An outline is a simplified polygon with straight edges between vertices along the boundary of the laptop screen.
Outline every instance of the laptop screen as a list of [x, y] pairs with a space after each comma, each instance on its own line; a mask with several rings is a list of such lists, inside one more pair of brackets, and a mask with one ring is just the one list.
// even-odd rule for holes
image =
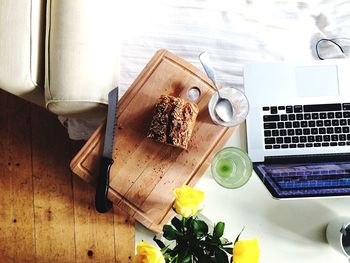
[[323, 163], [276, 164], [258, 163], [254, 163], [253, 166], [255, 171], [273, 196], [277, 198], [314, 197], [343, 196], [350, 195], [350, 162], [327, 162]]

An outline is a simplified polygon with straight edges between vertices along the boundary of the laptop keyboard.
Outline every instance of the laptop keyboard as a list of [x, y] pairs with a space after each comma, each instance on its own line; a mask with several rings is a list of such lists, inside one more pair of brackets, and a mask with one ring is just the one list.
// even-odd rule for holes
[[266, 185], [270, 192], [279, 197], [301, 197], [324, 196], [333, 196], [350, 195], [350, 162], [325, 162], [323, 163], [311, 163], [277, 164], [257, 163], [253, 164], [254, 168], [262, 182]]
[[337, 104], [325, 104], [303, 105], [271, 106], [262, 107], [263, 113], [265, 150], [280, 149], [321, 147], [350, 146], [350, 103], [339, 103]]

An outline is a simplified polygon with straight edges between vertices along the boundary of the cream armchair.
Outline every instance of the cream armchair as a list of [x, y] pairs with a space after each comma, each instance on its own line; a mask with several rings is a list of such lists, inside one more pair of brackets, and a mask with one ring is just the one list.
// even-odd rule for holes
[[53, 113], [87, 121], [92, 120], [101, 120], [105, 114], [108, 92], [118, 84], [119, 74], [119, 38], [116, 20], [117, 0], [0, 0], [0, 88], [46, 108]]

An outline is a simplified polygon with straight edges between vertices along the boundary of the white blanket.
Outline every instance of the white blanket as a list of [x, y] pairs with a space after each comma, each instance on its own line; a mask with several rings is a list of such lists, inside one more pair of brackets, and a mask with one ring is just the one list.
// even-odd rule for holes
[[206, 49], [211, 55], [221, 84], [243, 88], [242, 72], [244, 63], [254, 61], [308, 59], [315, 59], [315, 42], [324, 37], [350, 37], [350, 1], [281, 1], [271, 0], [267, 1], [255, 0], [218, 0], [136, 1], [123, 2], [122, 20], [124, 25], [123, 29], [121, 78], [120, 87], [125, 90], [133, 81], [157, 49], [165, 48], [179, 55], [199, 67], [198, 54]]
[[[182, 57], [200, 68], [198, 56], [201, 51], [208, 51], [212, 58], [219, 82], [223, 85], [243, 89], [243, 63], [255, 61], [282, 60], [304, 60], [317, 59], [315, 52], [315, 43], [322, 38], [350, 37], [350, 0], [334, 0], [330, 1], [322, 0], [297, 1], [257, 0], [179, 0], [175, 1], [163, 0], [153, 0], [145, 1], [130, 0], [121, 2], [118, 17], [122, 40], [121, 47], [121, 66], [120, 89], [123, 94], [157, 50], [164, 48]], [[70, 135], [76, 139], [87, 139], [94, 128], [92, 124], [90, 129], [82, 132], [75, 121], [74, 126], [70, 125]], [[335, 46], [329, 45], [323, 52], [332, 57], [345, 57]], [[345, 45], [345, 52], [349, 52], [349, 45]], [[342, 44], [350, 43], [349, 39]]]

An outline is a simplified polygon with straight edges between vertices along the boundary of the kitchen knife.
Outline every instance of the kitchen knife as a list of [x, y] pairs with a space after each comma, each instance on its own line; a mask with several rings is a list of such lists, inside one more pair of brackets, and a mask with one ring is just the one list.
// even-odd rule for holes
[[112, 207], [111, 201], [107, 199], [109, 184], [109, 177], [110, 169], [113, 163], [113, 158], [112, 158], [114, 139], [115, 130], [117, 123], [117, 116], [116, 118], [118, 103], [118, 87], [117, 87], [108, 93], [108, 108], [107, 121], [105, 135], [104, 143], [103, 152], [100, 162], [100, 168], [97, 183], [95, 199], [95, 207], [98, 212], [103, 213], [109, 211]]

